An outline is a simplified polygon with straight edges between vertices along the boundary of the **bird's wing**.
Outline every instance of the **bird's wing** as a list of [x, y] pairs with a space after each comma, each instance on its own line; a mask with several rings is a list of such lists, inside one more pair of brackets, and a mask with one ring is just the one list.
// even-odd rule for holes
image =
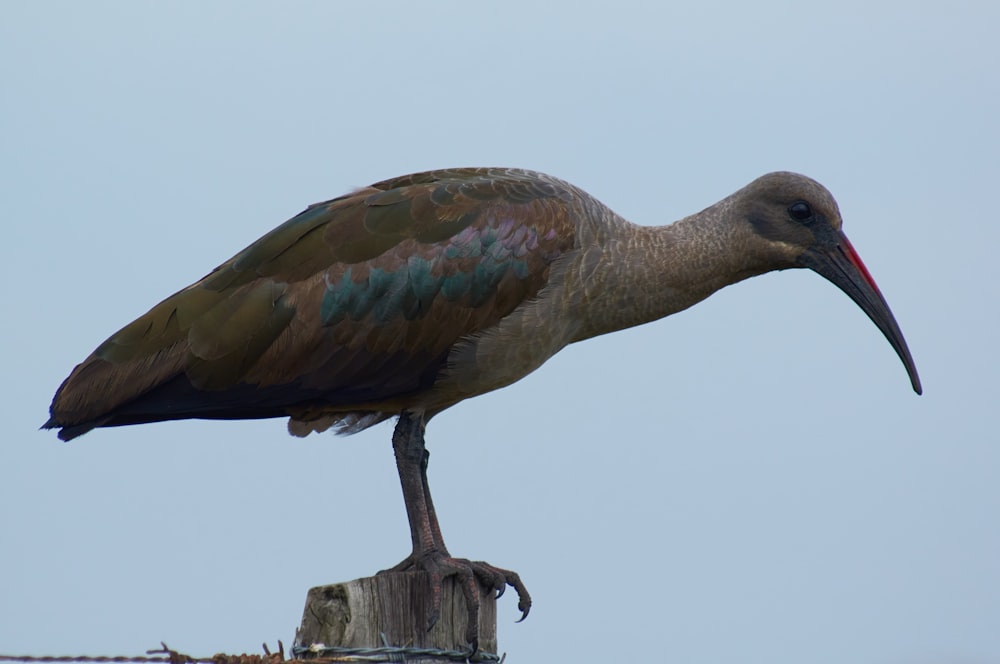
[[563, 182], [526, 171], [494, 169], [463, 169], [415, 174], [387, 181], [305, 209], [196, 283], [176, 293], [109, 338], [72, 372], [54, 397], [48, 427], [62, 427], [61, 436], [68, 439], [94, 427], [196, 417], [232, 419], [281, 416], [291, 407], [368, 403], [414, 392], [432, 384], [454, 342], [491, 327], [521, 304], [535, 297], [547, 282], [551, 264], [574, 246], [573, 198], [580, 193]]

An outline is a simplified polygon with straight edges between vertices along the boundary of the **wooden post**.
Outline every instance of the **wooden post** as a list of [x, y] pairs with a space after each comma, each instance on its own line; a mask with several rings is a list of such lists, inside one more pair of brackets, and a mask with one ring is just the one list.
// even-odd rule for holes
[[[308, 591], [301, 627], [296, 633], [295, 646], [303, 648], [316, 644], [354, 648], [379, 648], [385, 645], [460, 651], [468, 651], [470, 646], [465, 640], [467, 613], [464, 596], [453, 577], [443, 580], [441, 615], [435, 626], [427, 631], [427, 620], [430, 610], [429, 582], [425, 572], [393, 572], [337, 584], [315, 587]], [[497, 653], [496, 622], [496, 603], [491, 591], [480, 585], [479, 650], [491, 653]], [[406, 662], [439, 662], [444, 660], [407, 657]]]

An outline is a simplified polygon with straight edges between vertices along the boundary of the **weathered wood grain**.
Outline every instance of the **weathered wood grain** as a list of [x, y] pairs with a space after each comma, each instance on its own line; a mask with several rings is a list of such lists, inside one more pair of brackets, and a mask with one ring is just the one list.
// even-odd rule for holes
[[[468, 613], [464, 596], [452, 577], [443, 580], [441, 616], [433, 628], [428, 631], [427, 624], [431, 606], [428, 575], [422, 572], [394, 572], [354, 580], [349, 582], [315, 587], [308, 591], [301, 626], [296, 634], [295, 645], [305, 647], [319, 643], [329, 646], [372, 648], [384, 646], [380, 634], [384, 634], [389, 645], [454, 650], [465, 650], [470, 647], [464, 638]], [[496, 604], [492, 592], [480, 585], [479, 644], [480, 650], [497, 653], [496, 622]]]

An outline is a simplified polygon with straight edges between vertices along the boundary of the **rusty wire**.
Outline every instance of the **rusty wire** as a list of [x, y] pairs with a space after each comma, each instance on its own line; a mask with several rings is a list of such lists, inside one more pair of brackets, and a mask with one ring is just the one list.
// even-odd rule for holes
[[[231, 655], [220, 653], [211, 657], [195, 658], [167, 647], [165, 643], [161, 643], [161, 649], [147, 650], [145, 656], [58, 656], [0, 655], [0, 662], [19, 662], [45, 664], [125, 664], [129, 663], [144, 664], [162, 663], [167, 664], [331, 664], [357, 662], [405, 662], [409, 658], [435, 659], [452, 662], [497, 662], [502, 664], [505, 658], [492, 653], [479, 651], [475, 653], [441, 649], [389, 646], [382, 634], [383, 647], [371, 648], [340, 647], [317, 644], [307, 648], [297, 647], [292, 649], [296, 659], [285, 660], [283, 644], [280, 640], [278, 653], [271, 653], [266, 644], [263, 645], [264, 655], [248, 654]], [[298, 659], [300, 655], [313, 654], [307, 659]]]
[[450, 662], [481, 663], [503, 663], [505, 656], [483, 651], [461, 651], [436, 648], [421, 648], [410, 646], [391, 646], [387, 642], [384, 634], [380, 634], [384, 645], [376, 648], [361, 647], [328, 646], [318, 643], [307, 647], [294, 646], [292, 652], [296, 657], [312, 653], [320, 656], [306, 660], [310, 664], [322, 662], [404, 662], [412, 658]]
[[292, 664], [293, 660], [285, 660], [283, 644], [279, 640], [279, 651], [272, 654], [265, 643], [263, 647], [265, 655], [253, 655], [247, 654], [231, 655], [220, 653], [207, 658], [195, 658], [171, 649], [161, 642], [161, 649], [147, 650], [145, 656], [43, 656], [21, 655], [0, 655], [0, 661], [46, 663], [116, 664], [127, 663], [203, 664], [278, 664], [286, 662]]

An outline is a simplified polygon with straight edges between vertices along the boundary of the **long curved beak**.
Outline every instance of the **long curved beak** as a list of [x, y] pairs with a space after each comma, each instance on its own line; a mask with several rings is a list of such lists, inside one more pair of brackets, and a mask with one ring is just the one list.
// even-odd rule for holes
[[833, 283], [849, 296], [868, 316], [882, 332], [894, 349], [906, 368], [914, 391], [919, 395], [923, 392], [915, 365], [902, 333], [885, 299], [856, 251], [846, 236], [841, 232], [837, 232], [836, 241], [831, 244], [817, 245], [806, 250], [799, 258], [800, 264], [813, 270]]

